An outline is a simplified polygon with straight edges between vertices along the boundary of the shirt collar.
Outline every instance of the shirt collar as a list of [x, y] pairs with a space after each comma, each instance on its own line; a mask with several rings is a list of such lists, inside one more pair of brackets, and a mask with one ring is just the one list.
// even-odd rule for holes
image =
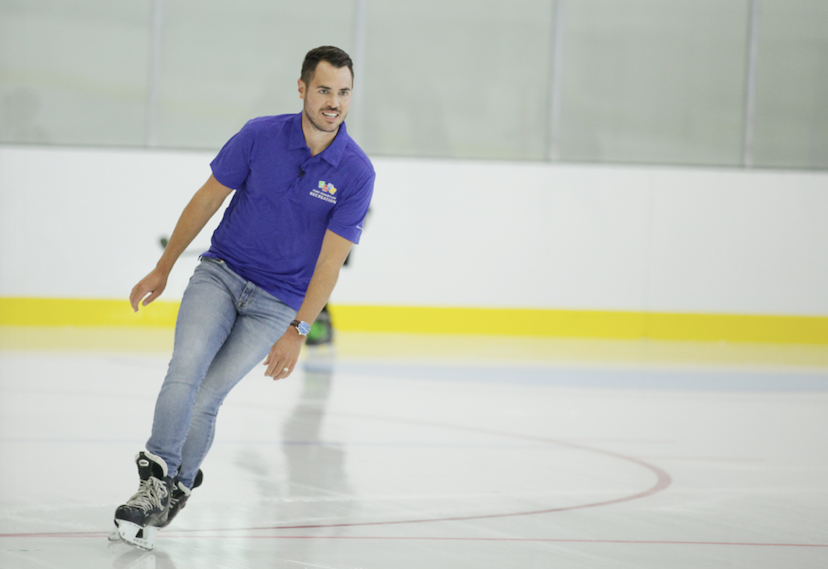
[[300, 112], [299, 114], [295, 115], [292, 121], [289, 144], [290, 144], [290, 149], [299, 149], [308, 148], [305, 140], [301, 125], [302, 113]]
[[[324, 150], [319, 156], [324, 159], [332, 166], [336, 167], [341, 160], [350, 139], [344, 121], [339, 128], [337, 135], [329, 147]], [[290, 136], [290, 149], [308, 148], [307, 146], [302, 128], [302, 112], [299, 112], [294, 118]]]

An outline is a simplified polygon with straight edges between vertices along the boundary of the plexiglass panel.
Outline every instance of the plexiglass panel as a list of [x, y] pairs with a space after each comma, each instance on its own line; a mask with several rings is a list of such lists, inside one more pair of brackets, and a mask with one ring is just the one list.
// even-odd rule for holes
[[561, 0], [563, 23], [560, 116], [560, 128], [556, 134], [560, 159], [576, 161], [729, 165], [740, 165], [742, 148], [749, 4], [747, 0]]
[[371, 0], [367, 2], [366, 66], [363, 98], [364, 106], [362, 144], [370, 154], [382, 155], [533, 160], [544, 160], [549, 124], [549, 86], [551, 67], [552, 2], [545, 0], [456, 0], [449, 2], [442, 0], [397, 1]]
[[[371, 155], [532, 160], [828, 169], [828, 0], [419, 0], [307, 0], [302, 2], [241, 0], [231, 3], [211, 0], [0, 0], [0, 143], [217, 149], [251, 117], [299, 111], [301, 107], [296, 85], [304, 53], [320, 45], [338, 45], [355, 57], [357, 81], [348, 127]], [[758, 6], [754, 65], [749, 76], [751, 6]]]
[[302, 109], [297, 85], [304, 56], [310, 49], [323, 45], [334, 45], [346, 50], [353, 58], [355, 0], [304, 0], [300, 2], [274, 2], [270, 0], [237, 0], [233, 2], [194, 0], [163, 0], [160, 78], [158, 89], [158, 105], [153, 137], [158, 146], [217, 149], [248, 120], [257, 116], [298, 112]]
[[105, 0], [3, 0], [0, 4], [0, 142], [82, 145], [139, 145], [144, 144], [149, 40], [150, 1], [116, 2]]
[[757, 62], [755, 135], [753, 163], [758, 166], [806, 168], [828, 168], [828, 0], [763, 0], [759, 16], [759, 41]]

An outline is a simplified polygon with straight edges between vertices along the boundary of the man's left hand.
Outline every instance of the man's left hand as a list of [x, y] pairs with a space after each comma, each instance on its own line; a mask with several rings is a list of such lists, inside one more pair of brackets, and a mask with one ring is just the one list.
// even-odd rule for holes
[[271, 377], [275, 380], [286, 378], [291, 374], [298, 360], [301, 349], [304, 339], [293, 326], [290, 326], [283, 336], [273, 345], [264, 363], [267, 368], [264, 376]]

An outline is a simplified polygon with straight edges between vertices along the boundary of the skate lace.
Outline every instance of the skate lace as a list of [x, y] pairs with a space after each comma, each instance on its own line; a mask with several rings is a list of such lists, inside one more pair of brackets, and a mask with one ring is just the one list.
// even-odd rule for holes
[[164, 507], [163, 500], [167, 495], [167, 490], [164, 482], [154, 477], [150, 477], [149, 479], [141, 481], [138, 491], [130, 498], [126, 505], [140, 509], [146, 512], [156, 508], [161, 509]]

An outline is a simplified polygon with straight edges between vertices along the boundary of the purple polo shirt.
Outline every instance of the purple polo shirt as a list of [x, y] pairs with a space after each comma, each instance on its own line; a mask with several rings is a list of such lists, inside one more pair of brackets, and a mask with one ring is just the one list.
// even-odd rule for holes
[[300, 308], [313, 274], [326, 230], [330, 230], [353, 243], [358, 243], [372, 194], [375, 175], [371, 162], [349, 135], [343, 122], [334, 141], [325, 151], [313, 157], [305, 142], [300, 114], [269, 116], [251, 120], [225, 144], [211, 164], [213, 175], [224, 186], [236, 190], [220, 224], [212, 236], [211, 246], [205, 256], [223, 259], [233, 271], [262, 288], [296, 310]]

